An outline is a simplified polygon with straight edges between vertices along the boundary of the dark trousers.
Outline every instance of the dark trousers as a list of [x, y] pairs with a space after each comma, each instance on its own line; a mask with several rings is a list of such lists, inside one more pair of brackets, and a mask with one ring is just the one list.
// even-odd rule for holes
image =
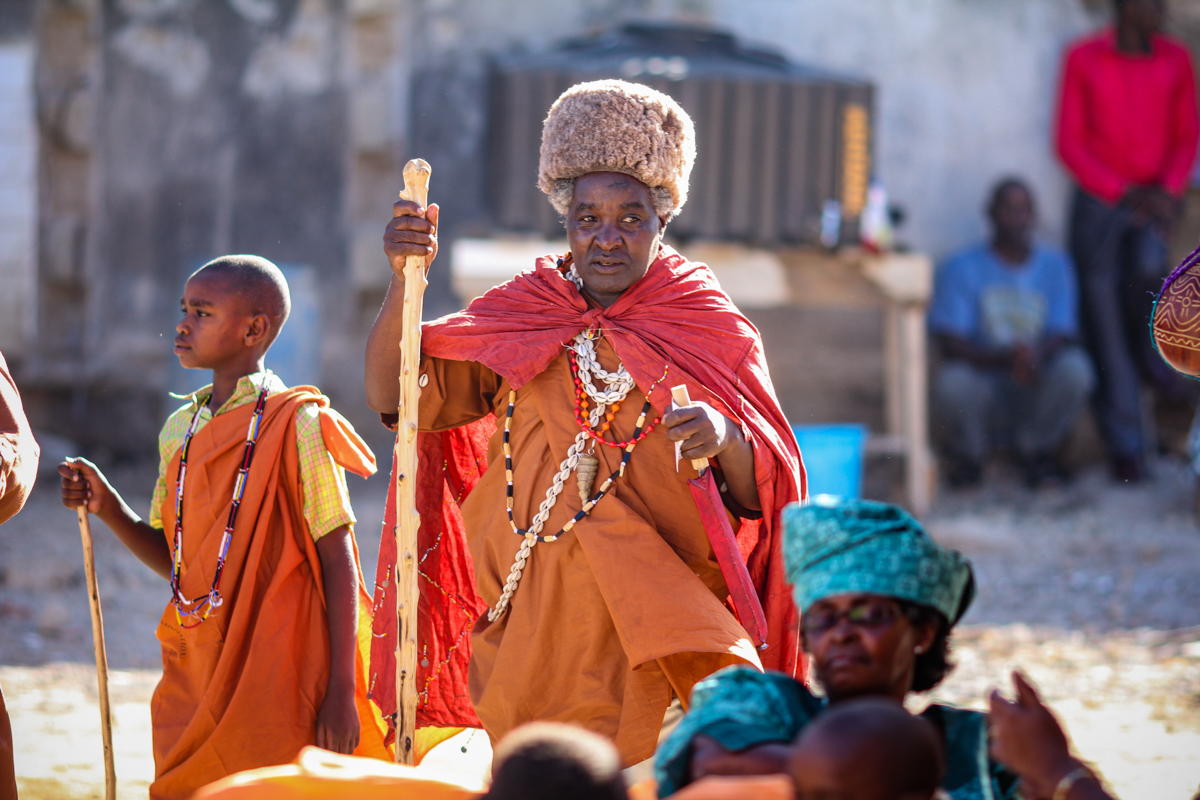
[[963, 361], [952, 360], [944, 363], [936, 373], [933, 384], [933, 400], [946, 448], [952, 455], [977, 463], [983, 462], [997, 441], [1009, 440], [1020, 457], [1028, 458], [1054, 454], [1063, 444], [1094, 386], [1093, 369], [1086, 354], [1077, 346], [1066, 346], [1053, 355], [1042, 367], [1035, 381], [1025, 386], [1016, 384], [1008, 371], [980, 369]]
[[1070, 224], [1070, 247], [1079, 279], [1081, 319], [1085, 342], [1095, 365], [1097, 384], [1095, 403], [1100, 429], [1112, 457], [1141, 458], [1145, 452], [1141, 387], [1143, 377], [1151, 379], [1161, 363], [1153, 347], [1148, 329], [1154, 297], [1167, 273], [1167, 248], [1162, 236], [1151, 227], [1137, 224], [1127, 208], [1111, 206], [1077, 188], [1074, 198]]

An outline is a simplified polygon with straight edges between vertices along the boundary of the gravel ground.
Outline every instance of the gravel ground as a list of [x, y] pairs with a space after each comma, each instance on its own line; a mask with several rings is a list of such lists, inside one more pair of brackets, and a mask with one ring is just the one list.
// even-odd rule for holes
[[[1005, 685], [1011, 668], [1026, 669], [1064, 720], [1081, 754], [1097, 763], [1121, 798], [1190, 799], [1200, 785], [1200, 530], [1192, 517], [1192, 479], [1182, 464], [1165, 460], [1156, 465], [1154, 481], [1138, 487], [1115, 486], [1096, 470], [1064, 488], [1030, 493], [1002, 475], [981, 491], [945, 494], [927, 523], [934, 537], [969, 554], [978, 569], [979, 597], [956, 636], [957, 671], [935, 693], [935, 698], [980, 708], [990, 688]], [[0, 677], [13, 719], [18, 779], [24, 798], [100, 798], [103, 780], [90, 626], [74, 515], [59, 505], [51, 480], [40, 485], [25, 512], [0, 529]], [[158, 647], [153, 632], [167, 595], [161, 582], [133, 559], [102, 524], [94, 527], [112, 678], [117, 765], [122, 797], [144, 797], [153, 769], [150, 754], [149, 696], [158, 677]], [[386, 478], [353, 483], [365, 573], [372, 575]], [[117, 487], [142, 487], [126, 494], [139, 510], [147, 504], [154, 474], [143, 467], [112, 470]], [[477, 769], [484, 742], [479, 737], [447, 747], [446, 763]], [[461, 743], [472, 751], [458, 762]]]

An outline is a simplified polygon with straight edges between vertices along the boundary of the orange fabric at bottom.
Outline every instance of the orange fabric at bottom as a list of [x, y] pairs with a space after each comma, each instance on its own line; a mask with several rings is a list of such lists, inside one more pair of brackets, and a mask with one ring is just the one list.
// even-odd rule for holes
[[357, 800], [472, 800], [483, 795], [484, 787], [480, 784], [421, 768], [390, 764], [376, 760], [335, 754], [315, 747], [306, 747], [293, 764], [256, 769], [231, 776], [202, 789], [194, 796], [194, 800], [309, 800], [353, 797]]
[[[220, 585], [223, 603], [198, 627], [183, 628], [173, 606], [166, 607], [157, 631], [162, 646], [163, 674], [151, 705], [156, 778], [149, 791], [154, 800], [183, 800], [200, 787], [241, 770], [289, 763], [304, 746], [315, 743], [315, 723], [328, 683], [330, 652], [321, 564], [302, 513], [303, 499], [295, 435], [295, 415], [300, 403], [315, 402], [324, 410], [329, 402], [309, 388], [295, 388], [269, 396]], [[183, 509], [182, 593], [189, 598], [204, 595], [212, 584], [253, 405], [248, 404], [217, 416], [194, 435], [189, 450]], [[370, 642], [370, 600], [360, 582], [360, 607], [356, 663], [356, 701], [361, 722], [360, 754], [388, 758], [379, 714], [366, 697], [366, 660]], [[161, 510], [169, 545], [173, 548], [175, 478], [179, 460], [178, 453], [168, 468], [168, 499]], [[334, 456], [358, 445], [343, 428], [323, 425], [321, 429]], [[347, 441], [329, 441], [340, 433]]]
[[689, 710], [691, 692], [696, 683], [726, 667], [743, 664], [753, 656], [753, 649], [748, 641], [743, 641], [741, 650], [737, 653], [715, 653], [693, 652], [676, 653], [657, 659], [657, 663], [667, 678], [675, 695], [679, 699], [684, 711]]

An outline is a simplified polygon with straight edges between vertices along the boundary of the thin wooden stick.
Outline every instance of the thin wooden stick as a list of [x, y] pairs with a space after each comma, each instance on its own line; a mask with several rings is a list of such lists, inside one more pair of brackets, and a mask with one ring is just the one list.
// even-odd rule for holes
[[[671, 392], [672, 398], [676, 405], [682, 407], [691, 405], [688, 387], [682, 384], [671, 388]], [[697, 471], [701, 471], [709, 467], [709, 462], [707, 458], [701, 458], [697, 459], [691, 459], [691, 464]]]
[[111, 708], [108, 687], [108, 670], [102, 612], [97, 583], [93, 542], [86, 504], [77, 508], [84, 559], [86, 582], [91, 613], [95, 656], [97, 669], [105, 770], [105, 800], [116, 800], [116, 778], [112, 738]]
[[[413, 764], [416, 726], [417, 688], [417, 622], [419, 595], [416, 554], [418, 543], [419, 516], [416, 505], [417, 445], [418, 408], [420, 389], [418, 381], [423, 297], [427, 282], [425, 257], [407, 257], [404, 268], [405, 286], [403, 301], [399, 416], [395, 449], [396, 477], [396, 611], [398, 622], [396, 646], [396, 688], [397, 708], [395, 756], [396, 763]], [[408, 161], [403, 171], [405, 187], [400, 197], [426, 208], [431, 168], [422, 158]]]

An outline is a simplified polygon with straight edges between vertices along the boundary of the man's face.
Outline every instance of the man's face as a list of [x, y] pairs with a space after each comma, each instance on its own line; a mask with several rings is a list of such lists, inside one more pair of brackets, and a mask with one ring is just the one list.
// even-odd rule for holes
[[1032, 199], [1029, 192], [1021, 186], [1009, 185], [999, 192], [990, 210], [990, 215], [997, 237], [1003, 241], [1029, 245], [1036, 217]]
[[1164, 27], [1166, 15], [1166, 0], [1125, 0], [1120, 9], [1120, 16], [1121, 20], [1145, 35], [1151, 35], [1160, 32]]
[[662, 224], [654, 210], [648, 187], [634, 178], [620, 173], [598, 172], [577, 177], [572, 201], [567, 217], [567, 234], [576, 270], [590, 295], [603, 307], [611, 305], [627, 289], [644, 276], [658, 252]]
[[[249, 313], [247, 303], [235, 290], [230, 279], [220, 276], [206, 276], [203, 272], [192, 276], [186, 283], [181, 303], [182, 318], [176, 327], [177, 335], [174, 340], [174, 351], [183, 367], [193, 369], [213, 369], [244, 354], [248, 346], [247, 335], [253, 336], [256, 326], [256, 316]], [[259, 327], [266, 315], [259, 315]]]

